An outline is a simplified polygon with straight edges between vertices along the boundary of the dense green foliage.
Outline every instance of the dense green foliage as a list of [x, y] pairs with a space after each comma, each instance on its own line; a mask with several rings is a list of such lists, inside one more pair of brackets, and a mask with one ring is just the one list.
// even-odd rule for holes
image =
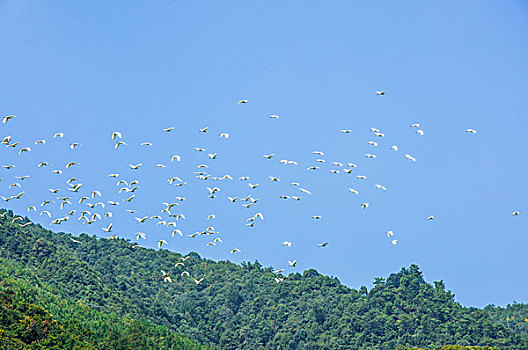
[[503, 325], [519, 334], [521, 334], [524, 336], [528, 336], [528, 305], [524, 304], [514, 303], [515, 304], [510, 304], [505, 308], [498, 307], [490, 305], [485, 308], [492, 317], [493, 321]]
[[[11, 222], [12, 216], [7, 216], [0, 221], [0, 256], [25, 266], [31, 273], [32, 284], [46, 284], [85, 306], [103, 312], [152, 322], [207, 344], [217, 345], [225, 349], [394, 349], [399, 346], [437, 348], [446, 344], [481, 346], [493, 346], [503, 349], [528, 348], [528, 337], [494, 320], [487, 310], [463, 307], [454, 301], [454, 295], [445, 289], [443, 282], [426, 283], [418, 267], [413, 265], [383, 279], [377, 279], [374, 288], [369, 291], [364, 287], [356, 290], [345, 287], [335, 278], [323, 276], [314, 270], [291, 274], [282, 283], [276, 283], [272, 268], [264, 268], [256, 262], [239, 265], [224, 261], [214, 262], [192, 254], [183, 267], [175, 264], [182, 261], [180, 254], [164, 250], [144, 249], [122, 239], [99, 239], [83, 234], [76, 238], [80, 243], [73, 242], [70, 235], [54, 233], [33, 224], [23, 228]], [[187, 270], [193, 278], [205, 278], [201, 284], [196, 284], [188, 277], [180, 274]], [[160, 270], [167, 271], [173, 283], [164, 282]]]
[[81, 328], [77, 322], [65, 323], [57, 321], [48, 310], [40, 305], [37, 290], [27, 286], [19, 280], [6, 279], [2, 278], [2, 283], [0, 287], [0, 348], [13, 350], [29, 348], [34, 349], [61, 349], [65, 347], [82, 350], [95, 350], [96, 348], [82, 338]]
[[415, 347], [410, 348], [406, 347], [399, 347], [395, 350], [500, 350], [498, 349], [500, 348], [483, 346], [484, 347], [476, 346], [469, 346], [449, 345], [445, 345], [447, 346], [436, 347], [428, 349], [426, 349]]
[[116, 313], [106, 314], [94, 310], [80, 303], [75, 303], [71, 299], [60, 297], [44, 286], [32, 285], [28, 281], [35, 281], [31, 277], [30, 272], [19, 265], [0, 257], [0, 349], [16, 350], [21, 349], [46, 349], [99, 350], [156, 349], [208, 349], [208, 347], [201, 346], [196, 342], [170, 332], [167, 328], [144, 321], [140, 321], [119, 317]]

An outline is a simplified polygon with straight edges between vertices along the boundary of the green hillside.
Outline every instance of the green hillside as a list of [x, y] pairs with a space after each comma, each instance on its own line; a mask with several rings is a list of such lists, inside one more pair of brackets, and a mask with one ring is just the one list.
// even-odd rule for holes
[[395, 350], [498, 350], [500, 349], [496, 347], [492, 347], [482, 346], [484, 347], [476, 346], [464, 346], [452, 345], [448, 345], [446, 346], [436, 347], [428, 349], [426, 349], [415, 347], [410, 348], [406, 347], [399, 347]]
[[497, 307], [490, 305], [484, 309], [489, 312], [494, 322], [502, 325], [525, 337], [528, 337], [528, 305], [515, 303], [514, 304], [510, 304], [505, 308]]
[[81, 303], [56, 295], [48, 288], [39, 283], [31, 284], [31, 271], [24, 268], [19, 264], [0, 257], [0, 349], [16, 350], [21, 349], [63, 349], [94, 350], [106, 349], [110, 350], [123, 349], [210, 349], [196, 342], [170, 332], [167, 328], [153, 324], [147, 321], [140, 321], [128, 318], [122, 318], [115, 313], [105, 314], [94, 310]]
[[[214, 262], [192, 254], [184, 263], [181, 255], [165, 250], [144, 249], [122, 239], [98, 239], [84, 234], [74, 238], [81, 243], [74, 242], [69, 234], [55, 233], [33, 224], [24, 227], [12, 222], [12, 212], [0, 220], [0, 256], [5, 264], [26, 267], [17, 270], [18, 278], [22, 278], [32, 285], [46, 285], [86, 308], [107, 314], [151, 322], [195, 339], [204, 344], [216, 345], [224, 349], [394, 349], [399, 346], [408, 347], [437, 348], [447, 344], [467, 346], [491, 346], [503, 349], [517, 349], [528, 348], [527, 324], [521, 324], [517, 330], [498, 320], [503, 309], [491, 307], [484, 309], [463, 307], [454, 301], [454, 295], [445, 289], [442, 282], [426, 283], [419, 268], [413, 265], [383, 279], [376, 279], [374, 288], [369, 291], [364, 287], [354, 290], [340, 284], [338, 279], [320, 275], [315, 269], [290, 275], [278, 284], [271, 268], [264, 268], [256, 262], [239, 265], [224, 261]], [[160, 270], [167, 272], [173, 282], [166, 282]], [[196, 284], [184, 271], [194, 278], [204, 278], [200, 284]], [[133, 331], [123, 331], [122, 336], [127, 337]]]

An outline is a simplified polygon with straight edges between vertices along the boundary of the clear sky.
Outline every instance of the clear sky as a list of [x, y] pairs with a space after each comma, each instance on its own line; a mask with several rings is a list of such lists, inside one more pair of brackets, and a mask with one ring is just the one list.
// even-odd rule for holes
[[[148, 233], [140, 244], [153, 248], [161, 238], [169, 241], [165, 248], [184, 253], [195, 251], [206, 258], [251, 261], [296, 273], [312, 267], [355, 289], [416, 262], [429, 282], [442, 279], [462, 304], [475, 306], [527, 302], [528, 194], [527, 176], [528, 124], [528, 5], [523, 1], [366, 1], [313, 1], [221, 2], [171, 1], [139, 2], [17, 1], [0, 2], [0, 114], [20, 116], [0, 125], [0, 137], [11, 135], [16, 148], [0, 147], [0, 163], [17, 165], [12, 170], [0, 169], [0, 192], [5, 197], [26, 191], [21, 198], [0, 205], [25, 215], [29, 204], [51, 211], [53, 218], [65, 216], [68, 210], [78, 210], [67, 222], [52, 227], [48, 218], [32, 212], [28, 217], [54, 230], [109, 236], [101, 228], [113, 224], [112, 233], [135, 241], [135, 231]], [[158, 225], [156, 218], [139, 225], [133, 217], [161, 215], [162, 202], [174, 202], [176, 195], [187, 198], [170, 211], [187, 216], [177, 224], [185, 236], [171, 237], [171, 228]], [[86, 226], [77, 218], [84, 209], [99, 213], [112, 212], [113, 216]], [[122, 201], [133, 193], [118, 193], [118, 180], [140, 180], [132, 202]], [[230, 174], [235, 180], [198, 180], [193, 175], [200, 163], [212, 177]], [[41, 207], [41, 201], [71, 195], [73, 204], [60, 211], [59, 202]], [[79, 193], [68, 192], [66, 180], [76, 176], [83, 185]], [[185, 237], [212, 224], [219, 233], [211, 236]], [[115, 150], [110, 134], [120, 130], [127, 145]], [[97, 189], [104, 195], [78, 204], [78, 198]], [[250, 229], [245, 220], [259, 211], [265, 216]], [[245, 209], [240, 199], [250, 194], [260, 201]], [[182, 187], [167, 184], [166, 180], [176, 175], [188, 183]], [[221, 188], [214, 199], [207, 198], [206, 186]], [[89, 209], [86, 202], [105, 201], [106, 208]], [[357, 165], [349, 175], [342, 172], [349, 161]], [[305, 194], [289, 182], [298, 182], [313, 194]], [[301, 200], [279, 199], [280, 195], [301, 195]], [[411, 123], [419, 123], [424, 136], [417, 135]], [[217, 236], [224, 241], [214, 246], [205, 246]], [[172, 154], [182, 155], [181, 163], [169, 161]], [[369, 129], [377, 128], [386, 136], [377, 138]], [[298, 261], [296, 268], [288, 268], [288, 259]], [[120, 206], [109, 207], [108, 200], [120, 201]], [[144, 163], [136, 172], [128, 164]], [[296, 161], [298, 165], [279, 163], [282, 159]], [[51, 138], [55, 132], [64, 132], [64, 138]], [[31, 147], [32, 151], [18, 155], [22, 147]], [[230, 134], [228, 141], [218, 136], [223, 131]], [[406, 153], [416, 158], [416, 163], [403, 158]], [[386, 96], [376, 96], [376, 90], [387, 90]], [[69, 161], [82, 163], [66, 170]], [[119, 173], [119, 179], [108, 178], [108, 173]], [[359, 205], [366, 201], [371, 205], [363, 211]], [[21, 182], [13, 176], [31, 175]], [[281, 177], [279, 182], [270, 182], [269, 176]], [[282, 241], [292, 241], [292, 247], [283, 247]], [[36, 139], [45, 139], [48, 143], [35, 145]], [[376, 159], [365, 158], [365, 153], [376, 154]], [[83, 144], [71, 151], [71, 142]], [[59, 175], [50, 173], [56, 168], [64, 171]], [[476, 134], [465, 133], [467, 128], [476, 129]], [[305, 169], [310, 166], [321, 167], [313, 172]], [[232, 204], [226, 196], [240, 198]], [[260, 184], [251, 190], [247, 182]], [[37, 169], [42, 161], [52, 164]], [[53, 195], [48, 188], [62, 189]], [[175, 126], [171, 134], [161, 131]], [[217, 160], [206, 155], [217, 152]], [[275, 152], [271, 160], [262, 157]], [[16, 181], [22, 186], [9, 188]], [[165, 221], [176, 221], [164, 214]]]

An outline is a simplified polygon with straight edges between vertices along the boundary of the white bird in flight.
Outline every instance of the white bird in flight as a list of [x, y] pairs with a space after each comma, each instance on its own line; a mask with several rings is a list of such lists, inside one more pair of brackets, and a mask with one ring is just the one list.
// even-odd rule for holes
[[376, 189], [377, 188], [385, 191], [386, 189], [386, 187], [378, 184], [375, 184]]
[[124, 145], [126, 146], [127, 144], [125, 142], [119, 141], [115, 144], [114, 148], [117, 149], [119, 146]]
[[75, 165], [80, 165], [80, 163], [76, 162], [71, 162], [67, 163], [65, 167], [68, 168]]
[[9, 116], [5, 116], [2, 121], [3, 124], [7, 123], [9, 120], [13, 119], [18, 118], [18, 116], [12, 115], [7, 115]]

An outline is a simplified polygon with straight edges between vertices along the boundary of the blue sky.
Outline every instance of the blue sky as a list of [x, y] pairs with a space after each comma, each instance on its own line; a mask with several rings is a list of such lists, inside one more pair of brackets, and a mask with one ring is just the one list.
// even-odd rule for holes
[[[11, 170], [0, 169], [0, 193], [6, 197], [22, 190], [8, 185], [19, 182], [26, 195], [1, 205], [24, 215], [28, 205], [36, 205], [60, 195], [72, 195], [77, 213], [54, 230], [108, 236], [101, 228], [113, 223], [112, 233], [135, 240], [134, 232], [147, 232], [143, 246], [154, 247], [160, 238], [168, 241], [167, 249], [184, 253], [194, 251], [207, 258], [258, 262], [277, 268], [288, 267], [288, 260], [297, 259], [298, 265], [286, 272], [301, 272], [309, 267], [336, 277], [354, 289], [416, 262], [428, 281], [443, 279], [462, 304], [476, 306], [526, 301], [527, 199], [526, 172], [528, 89], [528, 7], [523, 1], [351, 2], [193, 2], [189, 1], [129, 2], [61, 2], [7, 1], [0, 3], [1, 116], [14, 114], [20, 117], [0, 126], [0, 136], [11, 135], [18, 148], [0, 148], [0, 163], [17, 165]], [[177, 224], [186, 236], [213, 224], [219, 234], [206, 237], [171, 237], [171, 230], [152, 221], [136, 225], [134, 216], [160, 214], [164, 202], [174, 202], [177, 195], [187, 198], [173, 211], [187, 216]], [[100, 213], [112, 211], [115, 216], [86, 226], [77, 219], [79, 211], [91, 208], [76, 203], [79, 197], [97, 189], [104, 194], [98, 201], [119, 200], [120, 206], [94, 210]], [[119, 179], [140, 181], [134, 201], [126, 203], [109, 173], [120, 173]], [[203, 163], [212, 176], [232, 175], [234, 181], [197, 180], [192, 173]], [[227, 196], [245, 197], [250, 194], [260, 200], [249, 209], [228, 201]], [[69, 193], [65, 180], [77, 176], [84, 185], [79, 194]], [[110, 136], [113, 131], [121, 131], [127, 145], [116, 150]], [[245, 219], [261, 211], [266, 219], [246, 228]], [[349, 176], [331, 162], [358, 164]], [[165, 181], [179, 175], [188, 185], [176, 188]], [[48, 218], [31, 212], [30, 218], [50, 228]], [[215, 199], [207, 199], [207, 186], [221, 188]], [[64, 216], [57, 203], [48, 206], [54, 218]], [[289, 182], [299, 182], [313, 194], [304, 194]], [[279, 199], [279, 195], [302, 195], [301, 201]], [[385, 232], [392, 229], [399, 244], [392, 245]], [[410, 124], [418, 122], [425, 135], [418, 136]], [[220, 237], [225, 243], [206, 247], [214, 237]], [[375, 137], [369, 129], [378, 128], [386, 137]], [[182, 162], [169, 162], [172, 154], [182, 155]], [[78, 161], [82, 165], [64, 169], [68, 161]], [[279, 164], [280, 159], [297, 161], [298, 165]], [[17, 154], [23, 146], [33, 148], [30, 153]], [[217, 137], [222, 131], [231, 134], [228, 140]], [[80, 142], [82, 146], [71, 151], [70, 142]], [[210, 160], [206, 153], [218, 152], [218, 159]], [[55, 132], [64, 132], [64, 138], [51, 139]], [[36, 168], [40, 161], [52, 163], [49, 167]], [[32, 175], [29, 179], [18, 181], [13, 176]], [[128, 164], [144, 163], [136, 172]], [[404, 153], [414, 156], [417, 162], [405, 160]], [[386, 96], [376, 96], [376, 90], [388, 90]], [[33, 145], [37, 139], [46, 139], [46, 145]], [[161, 129], [174, 126], [173, 133], [163, 133]], [[314, 164], [321, 167], [314, 172], [305, 170]], [[53, 169], [63, 169], [62, 175], [50, 174]], [[359, 207], [364, 201], [371, 204], [365, 211]], [[477, 135], [464, 132], [467, 128], [477, 129]], [[281, 177], [279, 182], [270, 182], [268, 176]], [[137, 215], [128, 214], [125, 209], [138, 209]], [[315, 156], [312, 151], [324, 151], [325, 157]], [[366, 159], [365, 153], [376, 154], [376, 159]], [[250, 181], [238, 181], [239, 176], [250, 176]], [[231, 248], [239, 248], [242, 252], [230, 255]], [[62, 188], [56, 196], [48, 188]], [[386, 186], [386, 192], [375, 188], [375, 184]], [[347, 191], [350, 187], [359, 191], [358, 196]], [[276, 153], [269, 161], [261, 155]], [[317, 244], [328, 241], [328, 246], [320, 249]], [[205, 148], [207, 152], [194, 152], [195, 147]], [[138, 145], [148, 140], [152, 148]], [[251, 190], [247, 182], [260, 184]], [[287, 239], [293, 247], [281, 246]], [[208, 133], [197, 131], [207, 125]], [[205, 219], [214, 212], [215, 220]]]

